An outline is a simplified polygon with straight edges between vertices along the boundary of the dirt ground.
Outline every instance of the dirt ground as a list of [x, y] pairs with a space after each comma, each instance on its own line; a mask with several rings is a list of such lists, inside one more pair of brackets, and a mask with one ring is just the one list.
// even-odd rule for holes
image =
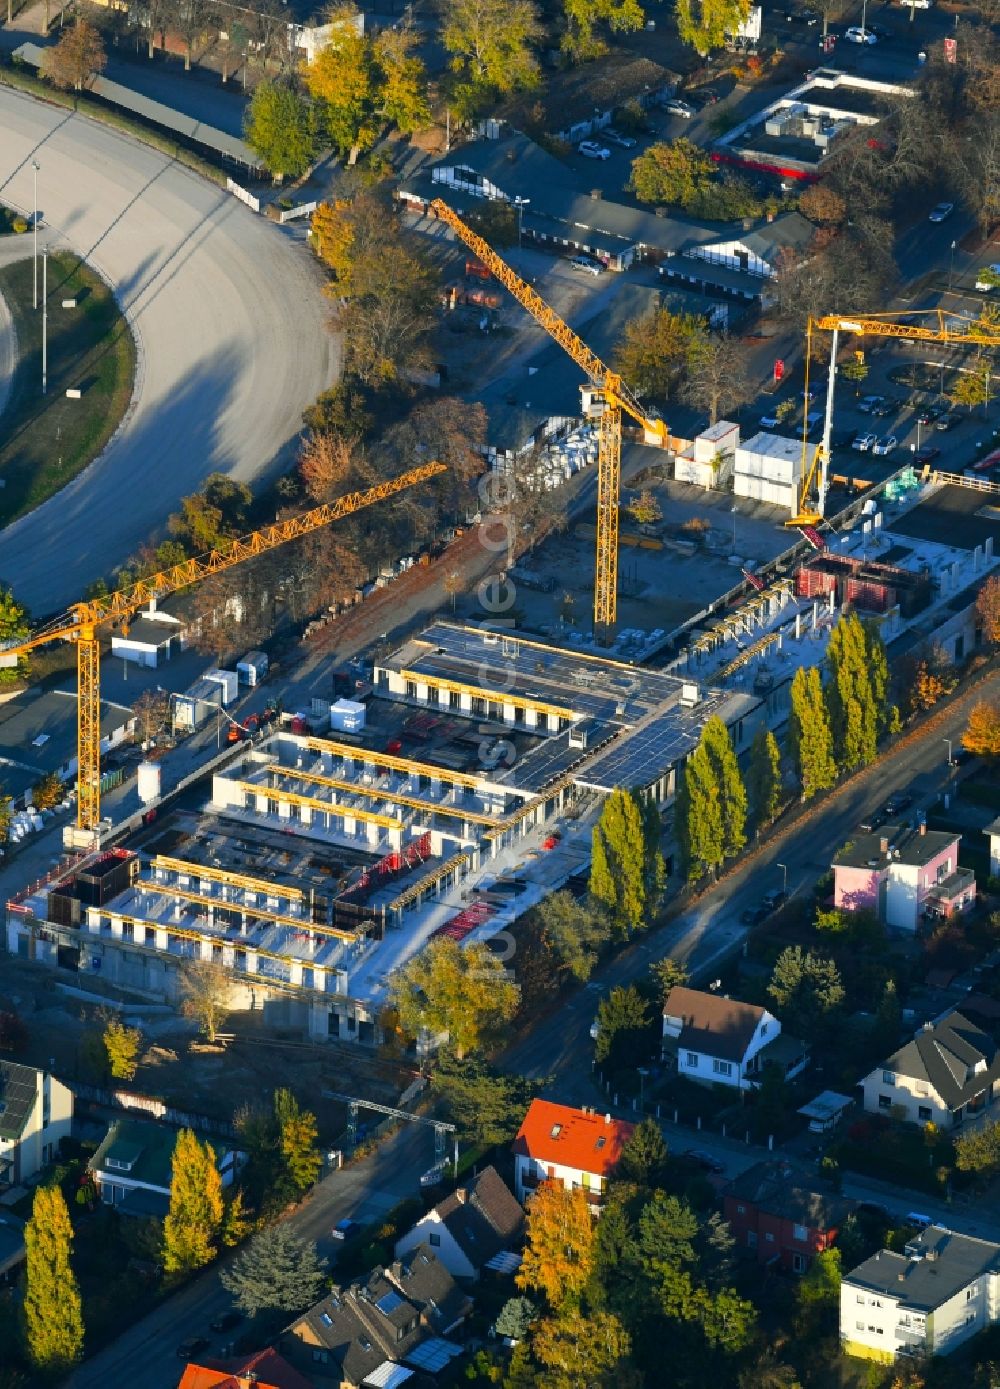
[[[127, 1023], [142, 1028], [144, 1043], [138, 1071], [128, 1090], [163, 1099], [169, 1106], [228, 1121], [242, 1105], [267, 1101], [276, 1087], [290, 1086], [303, 1104], [317, 1114], [322, 1142], [333, 1142], [344, 1127], [344, 1106], [320, 1098], [326, 1088], [393, 1105], [414, 1076], [413, 1068], [348, 1044], [312, 1043], [265, 1028], [260, 1014], [236, 1013], [224, 1022], [224, 1040], [215, 1046], [205, 1045], [192, 1024], [168, 1011], [128, 1000], [122, 1016]], [[5, 956], [0, 977], [0, 1009], [17, 1011], [27, 1027], [29, 1045], [12, 1060], [53, 1070], [64, 1080], [104, 1085], [104, 1078], [94, 1070], [86, 1035], [101, 1031], [104, 1021], [102, 995], [111, 1001], [116, 992], [98, 982]], [[59, 989], [57, 985], [84, 986], [91, 999], [81, 1000]]]

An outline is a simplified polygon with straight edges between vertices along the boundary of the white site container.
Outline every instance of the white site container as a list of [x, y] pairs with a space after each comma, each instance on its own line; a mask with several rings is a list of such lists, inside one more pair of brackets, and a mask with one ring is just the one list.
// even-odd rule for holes
[[773, 482], [768, 479], [738, 473], [734, 474], [734, 495], [786, 508], [793, 514], [797, 506], [797, 487], [794, 483], [788, 484]]
[[356, 733], [363, 730], [365, 726], [366, 714], [366, 706], [362, 703], [346, 699], [341, 699], [330, 705], [330, 726], [333, 731]]
[[740, 442], [740, 434], [739, 425], [723, 420], [698, 434], [693, 441], [693, 457], [700, 462], [713, 462], [717, 454], [733, 455]]
[[161, 768], [158, 762], [143, 761], [138, 766], [137, 773], [138, 779], [137, 788], [139, 799], [144, 805], [148, 805], [159, 798], [161, 791]]
[[236, 663], [236, 670], [240, 683], [250, 687], [257, 685], [266, 676], [269, 663], [268, 655], [261, 651], [251, 651]]
[[239, 678], [236, 671], [212, 668], [204, 673], [203, 680], [220, 685], [223, 689], [223, 704], [227, 706], [233, 703], [238, 697]]

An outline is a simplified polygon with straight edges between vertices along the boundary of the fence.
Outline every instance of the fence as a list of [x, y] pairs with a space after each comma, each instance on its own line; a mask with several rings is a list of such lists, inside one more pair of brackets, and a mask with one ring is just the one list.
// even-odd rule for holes
[[280, 224], [284, 224], [294, 219], [313, 214], [317, 207], [317, 203], [315, 200], [294, 207], [281, 212], [278, 219]]
[[79, 1099], [101, 1107], [140, 1113], [176, 1126], [231, 1139], [236, 1137], [236, 1131], [231, 1123], [195, 1113], [175, 1109], [156, 1097], [119, 1090], [113, 1091], [81, 1082], [71, 1081], [69, 1085], [75, 1096]]
[[260, 212], [261, 205], [260, 199], [238, 184], [231, 177], [227, 177], [226, 187], [229, 192], [256, 213]]

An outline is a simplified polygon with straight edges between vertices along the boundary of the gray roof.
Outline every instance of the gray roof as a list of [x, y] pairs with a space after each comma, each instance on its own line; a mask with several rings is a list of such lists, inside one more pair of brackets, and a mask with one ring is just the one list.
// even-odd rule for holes
[[809, 246], [816, 231], [816, 227], [796, 210], [775, 216], [770, 222], [765, 218], [744, 230], [741, 223], [738, 232], [726, 234], [715, 233], [707, 243], [707, 247], [735, 239], [772, 265], [780, 251], [787, 249], [803, 251]]
[[549, 132], [566, 130], [574, 124], [591, 120], [595, 114], [610, 111], [635, 98], [645, 101], [652, 94], [674, 88], [680, 79], [678, 75], [646, 57], [640, 57], [621, 49], [615, 49], [595, 61], [547, 74], [543, 86], [509, 98], [499, 107], [498, 114], [518, 122], [533, 119], [538, 108], [542, 110], [542, 121]]
[[844, 1276], [845, 1283], [898, 1299], [904, 1306], [927, 1313], [940, 1306], [976, 1279], [989, 1272], [1000, 1272], [1000, 1246], [975, 1238], [955, 1233], [939, 1226], [930, 1226], [907, 1245], [908, 1255], [903, 1255], [883, 1249]]
[[893, 860], [907, 866], [921, 867], [961, 838], [957, 832], [926, 830], [924, 834], [899, 824], [885, 824], [876, 833], [860, 834], [836, 853], [833, 860], [834, 866], [865, 868], [871, 866], [882, 868], [888, 866], [887, 849], [893, 849]]
[[[56, 770], [77, 757], [77, 695], [66, 691], [49, 691], [41, 694], [20, 696], [0, 710], [0, 763], [9, 762], [38, 778], [45, 773]], [[134, 716], [130, 708], [107, 701], [101, 701], [101, 737], [108, 737], [127, 725]], [[0, 785], [5, 784], [5, 775], [0, 765]]]
[[119, 632], [114, 635], [113, 640], [125, 641], [157, 647], [162, 645], [179, 636], [184, 629], [178, 624], [143, 616], [132, 621], [127, 632]]
[[524, 1211], [493, 1166], [488, 1166], [484, 1171], [440, 1202], [435, 1209], [439, 1217], [474, 1267], [481, 1268], [497, 1253], [520, 1240], [523, 1231]]
[[936, 1022], [926, 1024], [911, 1041], [894, 1053], [880, 1068], [914, 1079], [927, 1081], [949, 1109], [954, 1109], [979, 1093], [1000, 1076], [1000, 1051], [991, 1036], [954, 1009]]
[[821, 1232], [838, 1229], [854, 1208], [854, 1202], [846, 1198], [814, 1191], [806, 1184], [809, 1178], [795, 1172], [786, 1164], [778, 1162], [760, 1162], [736, 1177], [725, 1190], [725, 1195], [755, 1205], [761, 1212], [793, 1221]]
[[0, 1138], [13, 1141], [20, 1138], [36, 1100], [39, 1071], [35, 1068], [15, 1062], [5, 1060], [0, 1062]]

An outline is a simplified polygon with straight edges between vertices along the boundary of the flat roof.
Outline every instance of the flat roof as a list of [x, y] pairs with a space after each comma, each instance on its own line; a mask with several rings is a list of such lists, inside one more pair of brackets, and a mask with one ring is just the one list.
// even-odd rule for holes
[[946, 546], [972, 551], [993, 536], [995, 546], [1000, 545], [1000, 515], [995, 496], [955, 484], [947, 484], [933, 490], [916, 505], [898, 517], [892, 519], [890, 528], [894, 534], [932, 541]]

